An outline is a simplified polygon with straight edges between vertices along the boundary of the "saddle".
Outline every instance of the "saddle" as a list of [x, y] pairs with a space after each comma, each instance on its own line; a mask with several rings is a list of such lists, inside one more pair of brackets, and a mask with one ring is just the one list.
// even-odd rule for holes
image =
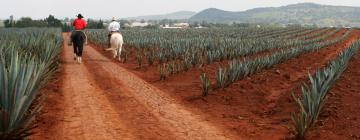
[[110, 36], [114, 34], [118, 34], [122, 35], [120, 31], [113, 31], [109, 33], [109, 37]]

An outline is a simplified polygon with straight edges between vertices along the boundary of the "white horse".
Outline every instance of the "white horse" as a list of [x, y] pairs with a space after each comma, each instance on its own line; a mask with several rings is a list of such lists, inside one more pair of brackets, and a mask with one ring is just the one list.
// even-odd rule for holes
[[110, 44], [110, 48], [104, 49], [107, 51], [112, 51], [113, 53], [113, 58], [119, 57], [118, 58], [118, 60], [121, 61], [121, 55], [122, 47], [124, 42], [123, 41], [123, 36], [119, 33], [114, 33], [111, 35]]

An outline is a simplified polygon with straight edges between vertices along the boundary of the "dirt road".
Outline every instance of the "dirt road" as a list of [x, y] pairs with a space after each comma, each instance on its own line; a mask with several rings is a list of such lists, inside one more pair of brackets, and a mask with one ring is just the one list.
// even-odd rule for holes
[[[65, 45], [66, 40], [63, 47], [62, 62], [62, 71], [59, 75], [60, 84], [58, 92], [50, 96], [42, 116], [39, 120], [42, 122], [40, 126], [36, 131], [38, 133], [30, 139], [94, 139], [98, 140], [105, 139], [188, 139], [239, 139], [239, 138], [226, 133], [210, 124], [206, 120], [202, 120], [197, 114], [193, 114], [180, 105], [175, 103], [175, 101], [160, 90], [141, 79], [120, 66], [115, 64], [116, 62], [109, 59], [102, 55], [90, 46], [85, 47], [83, 60], [83, 64], [77, 64], [73, 59], [72, 48]], [[64, 40], [68, 38], [64, 33]]]

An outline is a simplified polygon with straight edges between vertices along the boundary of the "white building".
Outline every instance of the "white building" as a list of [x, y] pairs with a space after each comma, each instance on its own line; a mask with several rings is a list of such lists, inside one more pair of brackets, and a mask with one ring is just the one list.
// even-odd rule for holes
[[164, 26], [161, 25], [160, 27], [162, 28], [169, 29], [176, 29], [185, 28], [189, 28], [190, 26], [190, 24], [188, 23], [176, 23], [172, 26], [171, 26], [168, 24], [167, 24]]
[[169, 26], [171, 25], [167, 24], [164, 26], [161, 25], [160, 27], [166, 29], [179, 29], [183, 27], [181, 27]]
[[174, 27], [179, 27], [186, 28], [190, 27], [190, 24], [188, 23], [176, 23], [175, 22]]
[[138, 22], [135, 22], [131, 23], [130, 27], [145, 27], [151, 24], [148, 24], [150, 23], [144, 22], [145, 23]]
[[3, 27], [4, 27], [4, 21], [2, 20], [0, 20], [0, 28]]

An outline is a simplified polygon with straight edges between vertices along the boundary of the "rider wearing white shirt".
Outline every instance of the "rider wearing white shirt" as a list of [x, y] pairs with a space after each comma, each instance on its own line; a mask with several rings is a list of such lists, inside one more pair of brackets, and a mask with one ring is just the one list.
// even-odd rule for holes
[[109, 32], [108, 37], [109, 46], [107, 47], [110, 47], [110, 43], [111, 35], [114, 33], [120, 33], [120, 23], [116, 21], [115, 17], [113, 17], [112, 20], [113, 21], [109, 24], [108, 29]]

